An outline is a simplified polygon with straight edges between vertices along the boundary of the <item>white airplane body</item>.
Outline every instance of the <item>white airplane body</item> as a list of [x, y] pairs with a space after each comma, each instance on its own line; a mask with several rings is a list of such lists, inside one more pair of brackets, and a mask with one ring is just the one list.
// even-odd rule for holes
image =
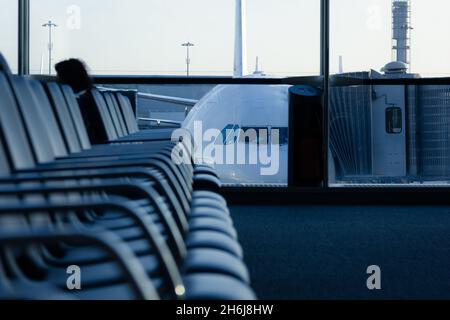
[[[223, 183], [240, 184], [279, 184], [283, 185], [287, 183], [287, 164], [288, 146], [287, 142], [288, 128], [288, 91], [290, 86], [284, 85], [218, 85], [196, 104], [184, 122], [183, 127], [195, 137], [195, 123], [201, 123], [204, 132], [210, 129], [219, 129], [224, 135], [208, 143], [234, 148], [233, 163], [218, 163], [208, 157], [195, 160], [213, 165]], [[261, 174], [261, 168], [269, 166], [261, 163], [261, 152], [271, 156], [271, 166], [277, 168], [276, 173], [268, 175]], [[243, 139], [242, 133], [252, 129], [258, 133], [258, 140]], [[237, 160], [237, 150], [246, 150], [246, 164], [239, 164]], [[268, 134], [267, 138], [259, 136], [260, 130], [266, 130]], [[278, 130], [280, 139], [275, 140], [272, 130]], [[279, 148], [278, 156], [272, 152], [275, 145]], [[227, 136], [226, 130], [231, 130], [235, 133]], [[257, 163], [252, 163], [249, 159], [258, 159]], [[268, 144], [267, 151], [260, 148]], [[200, 143], [196, 141], [196, 148]]]

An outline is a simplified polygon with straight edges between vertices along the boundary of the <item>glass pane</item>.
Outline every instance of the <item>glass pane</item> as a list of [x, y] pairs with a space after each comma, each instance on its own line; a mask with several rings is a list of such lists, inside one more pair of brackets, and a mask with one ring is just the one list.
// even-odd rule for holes
[[[239, 0], [131, 0], [126, 2], [121, 0], [32, 0], [31, 23], [32, 27], [31, 44], [31, 68], [34, 73], [48, 73], [48, 67], [63, 59], [74, 57], [85, 61], [92, 74], [111, 75], [159, 75], [184, 76], [188, 75], [199, 76], [236, 76], [236, 61], [242, 61], [242, 76], [252, 78], [318, 75], [320, 56], [320, 1], [288, 0], [277, 2], [270, 0], [242, 0], [242, 9], [238, 6]], [[142, 128], [180, 123], [194, 135], [197, 123], [201, 122], [200, 138], [195, 159], [215, 165], [223, 182], [235, 184], [269, 184], [286, 186], [287, 182], [288, 116], [288, 85], [114, 85], [116, 89], [132, 89], [138, 91], [137, 114]], [[246, 32], [237, 33], [238, 25]], [[246, 141], [240, 141], [241, 136], [247, 136]]]
[[0, 0], [0, 51], [4, 56], [9, 64], [12, 72], [17, 73], [18, 69], [18, 0]]
[[236, 18], [236, 1], [224, 0], [129, 0], [31, 0], [31, 68], [33, 73], [48, 73], [49, 57], [49, 21], [56, 24], [52, 29], [52, 66], [56, 62], [69, 57], [81, 58], [89, 65], [93, 74], [112, 75], [187, 75], [187, 61], [189, 61], [189, 75], [230, 76], [234, 74], [235, 51], [243, 53], [242, 75], [258, 77], [267, 76], [317, 75], [319, 71], [319, 11], [319, 1], [299, 0], [244, 0], [242, 50], [237, 50], [235, 32]]
[[[219, 176], [224, 184], [245, 186], [254, 185], [267, 185], [283, 187], [287, 186], [288, 144], [288, 85], [199, 85], [195, 84], [177, 85], [115, 85], [102, 85], [102, 88], [133, 90], [137, 93], [137, 114], [141, 129], [146, 129], [165, 126], [171, 126], [178, 123], [188, 130], [196, 146], [194, 154], [196, 161], [214, 166]], [[184, 99], [189, 99], [188, 103], [183, 104]]]
[[[330, 149], [333, 159], [330, 163], [330, 167], [335, 176], [331, 183], [335, 185], [345, 185], [359, 183], [367, 184], [446, 185], [450, 184], [450, 85], [372, 85], [334, 86], [331, 90], [330, 131]], [[397, 107], [392, 107], [389, 103], [395, 103]]]
[[[331, 76], [329, 125], [330, 133], [330, 183], [335, 186], [364, 185], [402, 186], [407, 185], [448, 185], [450, 181], [450, 100], [450, 87], [444, 79], [440, 84], [440, 77], [450, 77], [450, 44], [442, 40], [450, 30], [450, 22], [447, 18], [447, 12], [450, 7], [448, 1], [435, 0], [425, 1], [392, 0], [331, 1]], [[407, 85], [408, 78], [418, 79], [436, 77], [436, 85]]]
[[[396, 73], [405, 71], [409, 74], [422, 77], [445, 77], [450, 76], [450, 43], [445, 40], [450, 30], [450, 20], [448, 16], [450, 5], [448, 0], [432, 0], [422, 1], [400, 0], [341, 0], [331, 1], [331, 73], [367, 72], [373, 69], [372, 77], [378, 73], [385, 74], [390, 71]], [[395, 66], [386, 65], [393, 61], [397, 61], [405, 63], [406, 70], [395, 70]]]

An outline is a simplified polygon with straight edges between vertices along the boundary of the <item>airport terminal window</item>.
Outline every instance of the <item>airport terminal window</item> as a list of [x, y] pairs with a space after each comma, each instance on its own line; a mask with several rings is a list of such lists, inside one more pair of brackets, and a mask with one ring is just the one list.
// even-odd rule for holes
[[18, 1], [6, 0], [0, 0], [0, 51], [5, 57], [11, 68], [14, 73], [17, 73], [18, 67]]
[[[254, 79], [269, 78], [275, 79], [298, 76], [318, 76], [320, 72], [320, 1], [300, 0], [243, 0], [242, 20], [239, 20], [236, 8], [237, 0], [131, 0], [31, 0], [30, 70], [32, 74], [43, 74], [54, 73], [54, 64], [61, 60], [69, 58], [79, 58], [86, 62], [91, 74], [113, 76], [167, 76], [174, 78], [189, 77], [223, 77], [246, 78], [250, 84]], [[248, 171], [230, 167], [219, 168], [219, 173], [225, 182], [287, 185], [287, 159], [288, 85], [218, 85], [181, 83], [165, 85], [163, 77], [160, 84], [113, 85], [117, 89], [133, 89], [139, 92], [137, 104], [137, 117], [142, 128], [174, 122], [179, 122], [193, 130], [195, 121], [190, 122], [192, 115], [205, 105], [208, 110], [202, 117], [204, 130], [215, 129], [219, 132], [230, 123], [236, 129], [256, 124], [256, 128], [280, 128], [279, 144], [274, 143], [272, 135], [268, 134], [269, 148], [258, 148], [247, 157], [248, 161], [258, 158]], [[237, 136], [222, 137], [222, 141], [226, 147], [237, 141]], [[234, 31], [241, 25], [243, 32], [239, 34]], [[203, 100], [208, 95], [213, 99]], [[215, 101], [215, 95], [221, 97]]]
[[[235, 38], [235, 1], [225, 0], [130, 0], [31, 0], [31, 72], [47, 74], [49, 62], [49, 30], [52, 25], [52, 53], [51, 70], [57, 61], [71, 57], [82, 58], [88, 65], [92, 73], [100, 75], [157, 75], [184, 76], [188, 74], [187, 53], [189, 48], [189, 76], [234, 76]], [[319, 1], [299, 0], [245, 0], [243, 46], [244, 51], [242, 76], [262, 77], [269, 76], [281, 77], [318, 74], [320, 59], [320, 5]], [[300, 37], [297, 30], [303, 30]]]
[[401, 108], [396, 107], [386, 108], [386, 132], [390, 134], [400, 134], [402, 131], [402, 112]]
[[[447, 83], [450, 76], [450, 43], [441, 40], [450, 32], [450, 21], [447, 17], [450, 3], [440, 0], [421, 1], [399, 0], [341, 0], [331, 2], [330, 66], [329, 133], [329, 158], [330, 186], [380, 185], [384, 186], [407, 185], [411, 186], [450, 185], [450, 95], [450, 87]], [[427, 85], [427, 78], [434, 78], [433, 85]]]

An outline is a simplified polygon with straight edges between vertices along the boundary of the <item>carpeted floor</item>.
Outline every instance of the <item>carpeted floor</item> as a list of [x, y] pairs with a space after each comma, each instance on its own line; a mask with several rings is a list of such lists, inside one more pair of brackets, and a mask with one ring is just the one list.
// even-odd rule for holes
[[[244, 206], [230, 206], [233, 217], [252, 277], [253, 286], [260, 299], [435, 299], [450, 299], [450, 207], [322, 206], [276, 206], [272, 207]], [[381, 269], [381, 278], [382, 290], [378, 291], [367, 290], [367, 267], [371, 265], [378, 265]]]

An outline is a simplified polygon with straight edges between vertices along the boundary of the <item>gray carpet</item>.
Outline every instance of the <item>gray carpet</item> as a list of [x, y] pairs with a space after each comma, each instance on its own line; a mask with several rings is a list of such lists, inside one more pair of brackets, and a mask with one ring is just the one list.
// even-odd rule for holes
[[[441, 299], [450, 299], [450, 207], [430, 207], [342, 206], [276, 206], [272, 207], [244, 206], [232, 206], [231, 210], [233, 217], [252, 277], [253, 286], [259, 297], [263, 299]], [[381, 277], [382, 290], [378, 291], [367, 290], [366, 282], [368, 277], [366, 270], [369, 265], [377, 265], [381, 267]]]

